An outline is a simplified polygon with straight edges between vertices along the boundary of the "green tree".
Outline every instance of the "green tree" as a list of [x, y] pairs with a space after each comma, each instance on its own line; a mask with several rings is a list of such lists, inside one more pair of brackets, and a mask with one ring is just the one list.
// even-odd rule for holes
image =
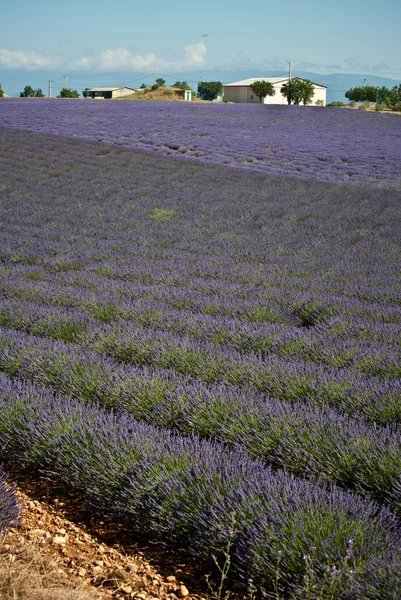
[[187, 90], [191, 90], [191, 88], [186, 81], [176, 81], [178, 82], [174, 83], [172, 87], [175, 88]]
[[162, 78], [157, 78], [155, 82], [159, 87], [161, 87], [165, 86], [166, 82], [167, 81]]
[[140, 89], [146, 89], [148, 86], [144, 83], [142, 83], [140, 87]]
[[3, 97], [4, 96], [4, 92], [0, 83], [0, 97]]
[[401, 84], [398, 85], [400, 86], [394, 86], [390, 91], [389, 97], [391, 106], [398, 106], [401, 102]]
[[44, 96], [43, 91], [42, 93], [42, 89], [38, 88], [37, 90], [36, 88], [34, 95], [35, 97], [39, 97], [43, 98]]
[[35, 91], [30, 85], [26, 85], [24, 88], [23, 92], [20, 92], [20, 97], [34, 97], [35, 95]]
[[287, 98], [288, 104], [292, 104], [299, 105], [301, 102], [305, 105], [310, 103], [314, 95], [314, 89], [313, 85], [310, 80], [297, 78], [292, 78], [282, 86], [280, 90], [283, 96]]
[[78, 91], [70, 89], [71, 88], [62, 88], [58, 97], [59, 98], [79, 98], [79, 94]]
[[358, 102], [373, 102], [386, 103], [386, 99], [391, 97], [391, 91], [384, 86], [380, 88], [379, 87], [369, 86], [362, 86], [349, 89], [345, 93], [345, 97], [351, 101]]
[[258, 80], [249, 86], [254, 93], [254, 94], [259, 97], [260, 102], [263, 103], [265, 96], [275, 96], [275, 91], [274, 87], [272, 83], [264, 80]]
[[223, 93], [223, 84], [219, 81], [208, 81], [210, 82], [204, 81], [206, 82], [199, 82], [198, 85], [197, 95], [200, 99], [211, 101], [213, 100]]
[[391, 104], [390, 98], [391, 94], [391, 92], [387, 87], [383, 86], [381, 88], [377, 88], [376, 102], [385, 104], [387, 105]]

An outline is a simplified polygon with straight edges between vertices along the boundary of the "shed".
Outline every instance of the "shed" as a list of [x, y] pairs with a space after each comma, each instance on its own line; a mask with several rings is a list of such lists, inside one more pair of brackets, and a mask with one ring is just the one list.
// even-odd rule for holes
[[126, 87], [99, 87], [85, 90], [84, 95], [85, 98], [104, 99], [111, 99], [123, 97], [135, 93], [135, 89], [130, 88]]
[[181, 89], [177, 89], [176, 88], [175, 93], [185, 101], [191, 101], [192, 99], [192, 90]]
[[[252, 90], [250, 86], [257, 81], [267, 81], [272, 83], [275, 90], [275, 96], [268, 96], [264, 98], [264, 104], [288, 104], [287, 99], [281, 94], [280, 90], [283, 84], [288, 82], [288, 77], [259, 77], [255, 78], [251, 78], [224, 85], [224, 100], [236, 103], [260, 103], [260, 99]], [[315, 106], [318, 100], [320, 105], [323, 100], [323, 105], [326, 105], [326, 86], [311, 82], [315, 91], [314, 96], [310, 104]]]

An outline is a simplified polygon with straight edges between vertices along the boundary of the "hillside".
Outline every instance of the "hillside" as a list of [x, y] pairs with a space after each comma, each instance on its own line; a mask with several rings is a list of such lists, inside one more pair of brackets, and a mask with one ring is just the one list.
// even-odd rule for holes
[[[156, 90], [152, 90], [151, 88], [146, 88], [142, 90], [138, 90], [133, 94], [118, 99], [123, 100], [157, 100], [170, 101], [174, 102], [176, 101], [185, 102], [184, 97], [183, 90], [176, 88], [164, 86]], [[192, 92], [192, 102], [205, 102], [196, 96], [195, 92]]]

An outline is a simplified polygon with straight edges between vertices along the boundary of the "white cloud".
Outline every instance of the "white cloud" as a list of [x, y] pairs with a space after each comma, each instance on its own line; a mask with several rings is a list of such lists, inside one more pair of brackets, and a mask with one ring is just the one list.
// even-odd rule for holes
[[168, 60], [159, 57], [154, 53], [142, 54], [134, 54], [128, 49], [121, 47], [113, 49], [105, 49], [101, 54], [96, 57], [83, 56], [69, 64], [70, 69], [86, 70], [93, 69], [97, 71], [124, 71], [128, 70], [141, 71], [153, 69], [154, 65], [158, 67], [173, 70], [184, 68], [194, 68], [207, 65], [206, 57], [207, 47], [205, 42], [202, 39], [199, 43], [184, 46], [184, 57], [180, 60]]
[[33, 51], [25, 51], [0, 49], [0, 67], [6, 69], [32, 69], [30, 70], [49, 68], [54, 68], [59, 66], [61, 62], [60, 56], [47, 53], [43, 54], [39, 54]]
[[99, 70], [109, 71], [118, 70], [137, 70], [148, 69], [157, 63], [160, 63], [155, 54], [151, 53], [143, 55], [133, 55], [128, 49], [122, 48], [118, 48], [114, 50], [108, 49], [102, 52], [100, 56], [96, 61], [96, 68]]
[[207, 52], [207, 47], [205, 42], [202, 40], [196, 44], [184, 46], [185, 54], [185, 58], [184, 60], [185, 66], [204, 66], [206, 62], [205, 56]]
[[94, 70], [99, 71], [145, 71], [151, 69], [156, 65], [160, 68], [164, 68], [172, 70], [178, 70], [184, 68], [191, 68], [204, 67], [207, 63], [206, 56], [207, 50], [206, 41], [202, 40], [198, 43], [185, 46], [182, 59], [176, 60], [169, 60], [158, 56], [154, 53], [140, 54], [135, 54], [123, 47], [105, 50], [96, 56], [90, 52], [84, 50], [83, 54], [74, 60], [70, 61], [67, 68], [59, 55], [53, 55], [47, 52], [42, 54], [32, 51], [0, 49], [0, 68], [9, 69], [47, 69], [61, 67], [84, 71]]
[[92, 64], [92, 59], [86, 56], [84, 56], [70, 63], [70, 68], [74, 70], [87, 70], [91, 68]]

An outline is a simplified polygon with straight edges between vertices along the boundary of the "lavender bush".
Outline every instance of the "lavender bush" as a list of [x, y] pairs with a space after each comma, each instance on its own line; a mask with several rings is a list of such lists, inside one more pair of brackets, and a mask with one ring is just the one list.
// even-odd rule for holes
[[198, 381], [177, 376], [173, 370], [126, 366], [91, 352], [58, 342], [50, 342], [39, 338], [18, 334], [10, 330], [0, 329], [0, 370], [10, 376], [42, 383], [59, 392], [66, 393], [85, 401], [96, 400], [104, 407], [125, 411], [146, 422], [176, 430], [187, 435], [195, 433], [202, 437], [213, 438], [248, 450], [249, 454], [273, 465], [283, 467], [298, 475], [317, 476], [391, 505], [401, 514], [401, 505], [398, 489], [401, 473], [400, 428], [368, 426], [361, 420], [345, 417], [328, 408], [317, 410], [311, 401], [289, 403], [258, 394], [248, 387], [207, 386]]
[[15, 526], [19, 523], [20, 519], [19, 519], [21, 510], [14, 492], [13, 488], [8, 485], [6, 476], [1, 466], [0, 467], [0, 534], [5, 532], [9, 526]]
[[[0, 376], [2, 395], [0, 399], [0, 439], [3, 447], [18, 463], [34, 469], [49, 469], [95, 508], [116, 514], [134, 529], [147, 532], [166, 541], [190, 546], [201, 557], [207, 557], [225, 547], [230, 531], [230, 515], [235, 511], [235, 542], [232, 549], [232, 564], [236, 572], [248, 578], [251, 572], [268, 591], [272, 590], [277, 557], [281, 555], [284, 567], [281, 582], [282, 589], [295, 591], [303, 587], [304, 555], [312, 545], [336, 563], [345, 552], [349, 538], [355, 540], [357, 572], [353, 586], [364, 585], [364, 575], [374, 560], [382, 571], [399, 560], [399, 526], [391, 513], [375, 504], [333, 487], [324, 489], [316, 483], [295, 478], [282, 471], [273, 472], [241, 452], [227, 449], [215, 442], [200, 441], [195, 437], [184, 439], [165, 430], [138, 423], [125, 415], [107, 414], [95, 405], [85, 406], [81, 402], [58, 396], [35, 385], [12, 381]], [[387, 586], [399, 591], [398, 573], [387, 576]], [[324, 564], [316, 564], [317, 577], [324, 577]]]
[[[38, 469], [53, 469], [90, 503], [173, 543], [190, 546], [204, 558], [225, 547], [232, 510], [238, 509], [238, 534], [230, 550], [237, 572], [257, 579], [270, 591], [280, 555], [284, 594], [301, 594], [309, 547], [318, 546], [317, 576], [322, 586], [328, 567], [342, 564], [351, 538], [359, 552], [352, 586], [341, 584], [338, 598], [399, 598], [399, 517], [401, 510], [400, 254], [401, 242], [398, 126], [392, 116], [351, 111], [320, 111], [310, 110], [256, 111], [256, 107], [189, 107], [180, 112], [180, 129], [170, 130], [179, 114], [155, 105], [153, 121], [129, 103], [34, 103], [6, 100], [0, 132], [0, 371], [7, 376], [0, 379], [0, 436], [7, 456]], [[214, 163], [217, 146], [204, 142], [205, 154], [185, 160], [165, 155], [167, 145], [204, 130], [224, 141], [223, 128], [232, 133], [225, 157], [240, 169]], [[285, 146], [288, 163], [267, 158], [251, 162], [241, 160], [250, 149], [246, 126], [259, 150], [266, 141], [266, 118], [278, 153]], [[139, 115], [150, 131], [156, 152], [144, 152], [136, 136]], [[311, 160], [310, 175], [282, 176], [302, 159], [301, 140]], [[353, 162], [353, 179], [363, 185], [339, 184], [351, 162], [333, 160], [340, 147]], [[378, 148], [387, 141], [387, 159], [378, 159]], [[295, 137], [279, 140], [278, 131], [287, 135], [290, 125]], [[315, 119], [324, 119], [325, 133], [319, 132]], [[329, 161], [317, 160], [324, 144]], [[366, 153], [357, 153], [357, 140], [366, 145]], [[167, 151], [185, 158], [186, 152], [174, 148]], [[126, 140], [115, 140], [124, 128]], [[225, 114], [225, 126], [215, 116]]]

